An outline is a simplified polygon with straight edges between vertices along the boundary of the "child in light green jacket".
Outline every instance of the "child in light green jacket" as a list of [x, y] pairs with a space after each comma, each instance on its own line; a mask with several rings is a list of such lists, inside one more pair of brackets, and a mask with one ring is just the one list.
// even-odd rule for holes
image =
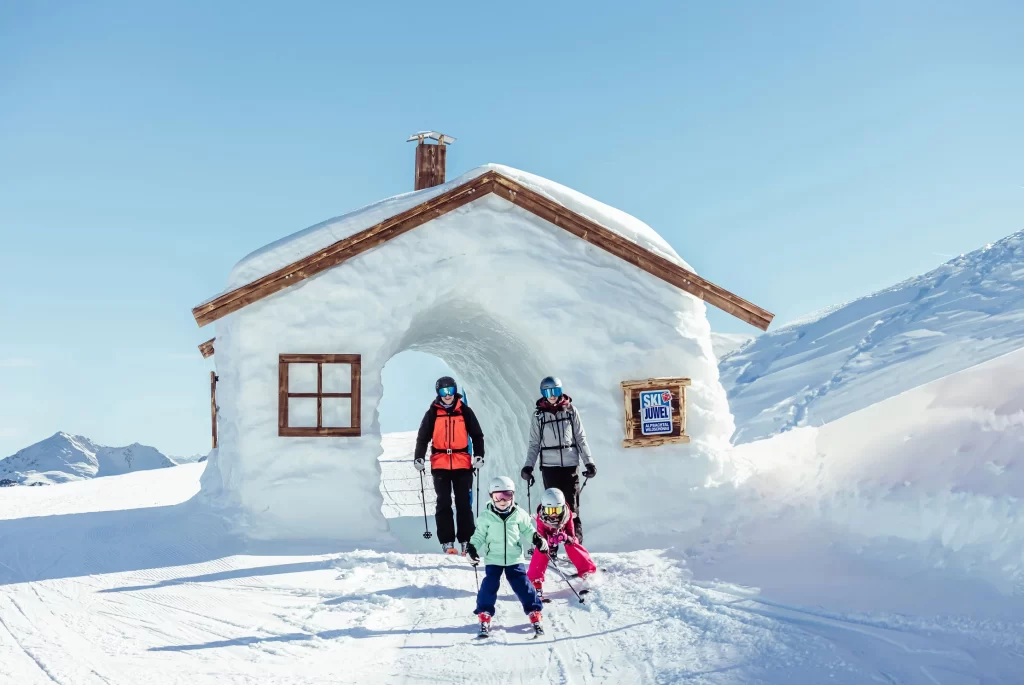
[[533, 544], [543, 553], [548, 553], [547, 541], [536, 533], [531, 515], [514, 503], [515, 486], [510, 478], [502, 476], [492, 480], [489, 490], [491, 500], [476, 521], [476, 529], [468, 545], [468, 553], [476, 565], [483, 554], [485, 569], [485, 577], [479, 588], [475, 612], [480, 620], [481, 637], [489, 634], [491, 617], [495, 614], [495, 601], [503, 573], [522, 604], [536, 632], [542, 635], [541, 614], [542, 605], [540, 597], [527, 577], [524, 550]]

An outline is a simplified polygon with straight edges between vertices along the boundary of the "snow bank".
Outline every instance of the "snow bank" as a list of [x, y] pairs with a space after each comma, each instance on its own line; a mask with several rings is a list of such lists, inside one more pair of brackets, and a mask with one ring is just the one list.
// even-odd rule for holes
[[764, 335], [722, 361], [721, 370], [737, 425], [735, 442], [748, 442], [796, 427], [823, 424], [922, 384], [1020, 348], [1024, 342], [1024, 232], [1018, 232], [1000, 241], [951, 261], [930, 272], [842, 306], [833, 307]]
[[774, 520], [781, 516], [828, 525], [834, 540], [852, 550], [895, 544], [899, 557], [917, 557], [913, 568], [952, 569], [984, 580], [1005, 594], [1024, 594], [1024, 378], [1024, 350], [1020, 350], [911, 390], [818, 428], [806, 427], [769, 439], [736, 447], [736, 458], [746, 462], [747, 472], [740, 480], [736, 498], [747, 519]]
[[[632, 547], [653, 544], [666, 530], [649, 511], [653, 501], [667, 518], [677, 514], [678, 492], [722, 477], [733, 427], [712, 348], [704, 303], [492, 194], [224, 318], [216, 323], [220, 445], [203, 477], [203, 498], [232, 514], [249, 536], [267, 538], [324, 537], [377, 545], [394, 544], [381, 510], [378, 457], [382, 452], [376, 409], [382, 394], [381, 369], [392, 356], [409, 349], [431, 353], [445, 361], [474, 393], [471, 401], [486, 434], [488, 458], [481, 477], [518, 474], [525, 457], [527, 436], [541, 377], [557, 374], [580, 409], [600, 473], [588, 487], [584, 515], [588, 538], [607, 546]], [[357, 353], [362, 355], [362, 438], [333, 439], [277, 437], [278, 355], [282, 353]], [[621, 380], [675, 375], [693, 378], [687, 397], [690, 444], [624, 451]], [[227, 287], [235, 287], [424, 199], [442, 188], [394, 198], [288, 238], [246, 258], [234, 271]], [[641, 222], [557, 184], [503, 167], [487, 166], [452, 182], [449, 186], [489, 169], [498, 170], [649, 248], [680, 260], [656, 234]], [[689, 519], [678, 526], [700, 525]]]

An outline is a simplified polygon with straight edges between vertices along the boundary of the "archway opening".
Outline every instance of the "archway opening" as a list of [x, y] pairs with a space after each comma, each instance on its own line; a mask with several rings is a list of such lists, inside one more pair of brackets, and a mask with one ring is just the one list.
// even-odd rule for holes
[[540, 354], [478, 304], [449, 302], [419, 316], [409, 327], [382, 371], [383, 395], [377, 413], [382, 436], [381, 475], [382, 512], [391, 530], [405, 549], [434, 552], [438, 549], [436, 537], [423, 539], [424, 528], [436, 533], [434, 518], [435, 499], [429, 467], [422, 481], [412, 462], [418, 424], [434, 399], [434, 380], [443, 375], [453, 375], [478, 417], [485, 436], [485, 463], [478, 476], [483, 494], [490, 479], [501, 474], [512, 477], [520, 487], [526, 486], [518, 477], [526, 452], [530, 416], [539, 380], [549, 372]]

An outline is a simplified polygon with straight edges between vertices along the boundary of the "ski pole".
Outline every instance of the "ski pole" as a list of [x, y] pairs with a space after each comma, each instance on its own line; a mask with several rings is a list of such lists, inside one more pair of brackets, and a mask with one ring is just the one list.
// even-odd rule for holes
[[583, 485], [577, 490], [576, 497], [576, 514], [578, 515], [580, 511], [581, 505], [581, 496], [582, 492], [585, 488], [588, 483], [590, 478], [585, 476]]
[[423, 535], [424, 539], [429, 539], [433, 536], [430, 531], [427, 517], [424, 486], [423, 471], [420, 471], [421, 489], [421, 500], [423, 508], [425, 527], [425, 531]]
[[479, 469], [475, 469], [476, 485], [475, 507], [476, 511], [476, 515], [479, 519], [479, 512], [480, 490], [480, 484]]
[[550, 552], [545, 552], [548, 556], [550, 564], [549, 563], [549, 568], [554, 568], [558, 575], [560, 575], [565, 582], [567, 584], [577, 597], [580, 603], [585, 603], [584, 599], [576, 590], [569, 581], [561, 569], [557, 567], [551, 559]]
[[478, 569], [478, 565], [474, 563], [473, 565], [474, 569], [474, 573], [476, 582], [476, 588], [478, 594], [479, 592], [479, 586]]

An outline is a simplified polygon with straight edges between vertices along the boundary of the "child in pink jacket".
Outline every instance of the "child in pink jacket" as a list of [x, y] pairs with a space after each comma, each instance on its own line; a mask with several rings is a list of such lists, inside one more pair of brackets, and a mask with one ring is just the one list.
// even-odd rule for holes
[[[596, 567], [588, 552], [577, 540], [573, 523], [572, 514], [561, 491], [556, 488], [549, 488], [543, 494], [536, 518], [537, 532], [547, 540], [552, 556], [556, 553], [559, 545], [564, 544], [569, 559], [574, 564], [581, 579], [585, 579], [596, 571]], [[535, 548], [527, 574], [535, 589], [542, 594], [543, 581], [549, 562], [549, 555]]]

